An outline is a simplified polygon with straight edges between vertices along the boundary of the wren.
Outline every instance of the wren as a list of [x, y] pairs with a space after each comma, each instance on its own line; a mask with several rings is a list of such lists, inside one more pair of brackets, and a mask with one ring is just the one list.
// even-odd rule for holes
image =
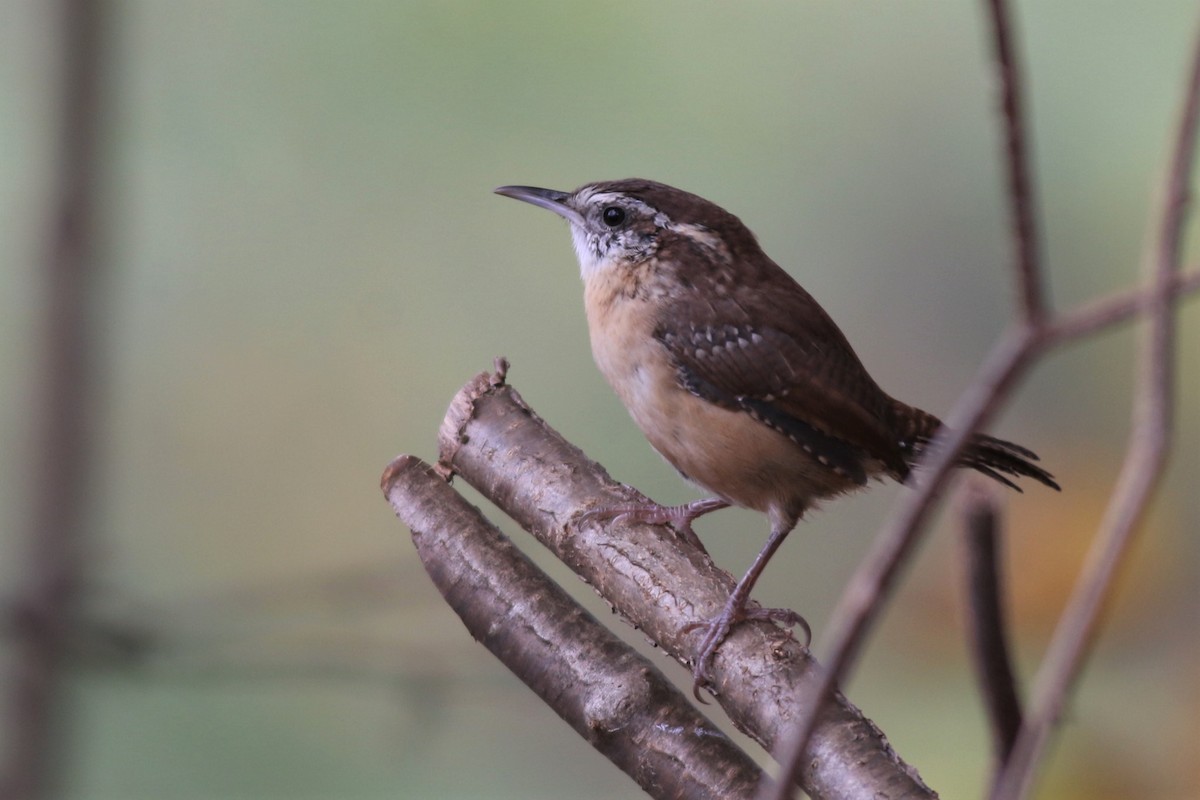
[[[671, 522], [690, 542], [699, 543], [690, 525], [697, 516], [732, 504], [762, 512], [770, 518], [770, 537], [717, 616], [699, 627], [705, 632], [692, 663], [696, 687], [707, 684], [714, 655], [734, 624], [745, 619], [803, 622], [794, 612], [748, 605], [752, 588], [774, 552], [803, 515], [819, 501], [866, 487], [871, 478], [905, 481], [942, 424], [936, 416], [893, 399], [876, 384], [837, 325], [811, 295], [764, 253], [752, 232], [737, 217], [702, 197], [650, 180], [628, 179], [587, 184], [571, 192], [524, 186], [503, 186], [494, 191], [547, 209], [568, 220], [585, 288], [585, 306], [594, 361], [653, 447], [686, 479], [715, 496], [683, 506], [665, 507], [649, 503], [606, 510], [609, 517], [630, 514], [645, 522]], [[1036, 464], [1035, 453], [999, 438], [977, 433], [958, 462], [1019, 491], [1013, 478], [1029, 478], [1058, 490], [1054, 477]]]

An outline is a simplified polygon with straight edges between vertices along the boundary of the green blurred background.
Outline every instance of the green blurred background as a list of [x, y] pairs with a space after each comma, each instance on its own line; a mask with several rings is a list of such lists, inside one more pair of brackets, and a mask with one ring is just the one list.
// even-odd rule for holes
[[[511, 380], [546, 419], [622, 479], [670, 503], [696, 497], [649, 448], [590, 363], [576, 267], [562, 221], [490, 193], [497, 184], [523, 183], [567, 189], [591, 180], [650, 176], [705, 195], [743, 217], [770, 253], [824, 303], [889, 392], [936, 412], [947, 411], [1004, 325], [1011, 306], [1010, 243], [982, 2], [561, 3], [131, 0], [111, 4], [101, 215], [106, 277], [98, 471], [89, 517], [87, 622], [71, 672], [63, 748], [64, 791], [69, 798], [599, 798], [640, 794], [473, 642], [436, 593], [377, 488], [380, 470], [399, 451], [435, 458], [435, 432], [452, 393], [500, 353], [512, 358]], [[1144, 227], [1198, 19], [1194, 2], [1076, 2], [1018, 3], [1052, 298], [1063, 308], [1134, 282]], [[1040, 790], [1043, 797], [1200, 796], [1200, 500], [1194, 477], [1200, 469], [1200, 316], [1193, 301], [1183, 313], [1178, 440], [1171, 468]], [[1135, 336], [1132, 326], [1052, 354], [1030, 376], [995, 431], [1036, 448], [1066, 490], [1006, 497], [1015, 630], [1023, 673], [1031, 676], [1112, 485], [1126, 442]], [[54, 154], [56, 55], [52, 14], [37, 0], [0, 0], [0, 580], [6, 597], [20, 585], [31, 473], [43, 240]], [[988, 769], [989, 740], [962, 641], [961, 552], [952, 500], [847, 691], [943, 797], [977, 797]], [[763, 579], [759, 599], [803, 611], [820, 637], [836, 596], [902, 488], [886, 487], [833, 504], [803, 523]], [[698, 525], [717, 562], [740, 574], [767, 534], [763, 517], [729, 510]], [[614, 620], [577, 579], [546, 565], [605, 619]], [[681, 682], [685, 672], [656, 653], [652, 657]]]

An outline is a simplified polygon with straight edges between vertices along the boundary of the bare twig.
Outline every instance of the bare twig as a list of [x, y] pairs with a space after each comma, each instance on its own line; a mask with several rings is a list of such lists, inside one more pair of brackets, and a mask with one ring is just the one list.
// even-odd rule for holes
[[[667, 528], [621, 522], [605, 525], [577, 524], [581, 514], [596, 507], [630, 502], [631, 494], [539, 419], [510, 387], [482, 374], [455, 397], [441, 431], [442, 474], [458, 473], [534, 535], [671, 656], [683, 664], [694, 655], [695, 637], [682, 631], [688, 623], [706, 619], [720, 610], [733, 584], [731, 576], [715, 567], [706, 555], [683, 543]], [[769, 749], [774, 749], [797, 715], [811, 704], [823, 672], [804, 648], [785, 632], [768, 623], [744, 623], [736, 627], [715, 657], [713, 675], [716, 698], [737, 726]], [[862, 796], [933, 797], [916, 774], [896, 756], [878, 730], [837, 692], [816, 713], [817, 725], [799, 780], [813, 798], [846, 798]]]
[[[919, 538], [924, 523], [937, 500], [961, 450], [972, 431], [986, 424], [1006, 399], [1025, 369], [1048, 349], [1131, 318], [1151, 304], [1154, 289], [1118, 293], [1061, 315], [1045, 325], [1020, 327], [1009, 331], [997, 344], [946, 420], [946, 428], [939, 435], [940, 448], [929, 452], [930, 464], [922, 466], [924, 482], [916, 492], [901, 498], [870, 551], [857, 570], [833, 614], [828, 628], [825, 664], [827, 680], [821, 688], [826, 692], [849, 674], [859, 646], [890, 595], [890, 590]], [[802, 742], [811, 730], [812, 717], [802, 714], [797, 717], [797, 731], [782, 752], [780, 780], [771, 797], [783, 798], [803, 760]], [[1200, 273], [1172, 277], [1163, 291], [1173, 298], [1200, 288]]]
[[1176, 340], [1175, 309], [1171, 289], [1180, 264], [1180, 248], [1185, 210], [1188, 205], [1198, 117], [1200, 113], [1200, 40], [1198, 36], [1158, 216], [1157, 229], [1145, 259], [1153, 287], [1150, 309], [1150, 329], [1140, 361], [1140, 375], [1134, 410], [1134, 421], [1126, 458], [1111, 500], [1076, 587], [1059, 623], [1038, 676], [1032, 704], [1011, 756], [995, 783], [994, 800], [1010, 800], [1025, 796], [1032, 784], [1034, 769], [1096, 637], [1099, 613], [1164, 469], [1173, 421]]
[[997, 764], [1002, 764], [1007, 758], [1020, 728], [1022, 715], [1008, 645], [997, 544], [1000, 512], [994, 495], [973, 482], [969, 485], [963, 514], [966, 561], [966, 589], [971, 651], [993, 731], [993, 743]]
[[[1041, 297], [1037, 234], [1024, 145], [1022, 113], [1019, 101], [1017, 60], [1011, 44], [1006, 6], [1003, 0], [988, 0], [993, 26], [997, 71], [1003, 87], [1010, 197], [1012, 201], [1016, 252], [1014, 268], [1020, 290], [1017, 327], [1000, 340], [987, 363], [947, 418], [935, 452], [927, 456], [927, 483], [911, 496], [902, 499], [843, 594], [829, 625], [826, 678], [820, 690], [827, 691], [849, 674], [862, 644], [921, 534], [921, 527], [943, 488], [958, 453], [970, 434], [986, 422], [1009, 394], [1022, 372], [1047, 348], [1116, 321], [1146, 303], [1164, 303], [1173, 293], [1192, 286], [1189, 281], [1175, 281], [1173, 273], [1162, 275], [1149, 298], [1137, 295], [1116, 297], [1062, 318], [1061, 326], [1048, 326], [1044, 321], [1044, 303]], [[776, 800], [791, 796], [791, 785], [803, 759], [804, 744], [813, 727], [812, 713], [807, 711], [797, 716], [796, 730], [787, 746], [778, 784], [763, 793]]]
[[584, 738], [655, 798], [751, 798], [761, 771], [751, 759], [699, 713], [657, 668], [605, 628], [537, 567], [426, 464], [411, 456], [400, 456], [385, 470], [382, 488], [396, 513], [410, 529], [420, 558], [434, 582], [471, 633], [516, 674]]
[[1014, 240], [1015, 266], [1014, 272], [1018, 283], [1019, 309], [1026, 324], [1039, 323], [1045, 312], [1041, 272], [1038, 254], [1039, 244], [1036, 230], [1034, 193], [1024, 130], [1024, 116], [1019, 63], [1014, 48], [1006, 0], [988, 0], [997, 75], [999, 81], [1007, 152], [1008, 182]]
[[[1152, 284], [1149, 288], [1138, 288], [1114, 294], [1060, 315], [1049, 324], [1045, 333], [1050, 345], [1064, 344], [1114, 326], [1119, 323], [1130, 321], [1149, 310], [1153, 305], [1158, 289]], [[1189, 272], [1171, 275], [1168, 290], [1172, 296], [1181, 299], [1200, 290], [1200, 270], [1195, 269]]]
[[58, 4], [60, 50], [63, 60], [56, 185], [43, 275], [48, 288], [42, 333], [44, 352], [38, 398], [32, 486], [35, 490], [28, 531], [28, 585], [8, 612], [14, 640], [13, 669], [8, 686], [8, 747], [0, 779], [0, 797], [26, 800], [49, 795], [55, 775], [55, 731], [62, 714], [60, 684], [65, 648], [75, 611], [82, 568], [82, 539], [91, 455], [94, 387], [93, 348], [97, 340], [92, 309], [100, 276], [96, 258], [93, 213], [98, 159], [102, 4], [89, 0], [64, 0]]
[[[819, 690], [827, 692], [850, 673], [862, 642], [888, 599], [895, 582], [921, 536], [921, 528], [943, 490], [957, 456], [973, 431], [986, 424], [1014, 389], [1017, 381], [1034, 360], [1053, 346], [1066, 343], [1128, 319], [1152, 305], [1157, 295], [1169, 299], [1200, 289], [1200, 279], [1196, 275], [1172, 276], [1160, 287], [1121, 293], [1063, 315], [1049, 324], [1015, 328], [1001, 339], [946, 421], [947, 429], [939, 434], [936, 451], [931, 449], [929, 463], [921, 467], [927, 482], [915, 492], [902, 498], [851, 580], [831, 618], [827, 633], [826, 680]], [[813, 717], [807, 713], [798, 715], [796, 731], [784, 749], [779, 781], [763, 795], [780, 800], [791, 795], [788, 786], [803, 762], [804, 743], [812, 731]]]

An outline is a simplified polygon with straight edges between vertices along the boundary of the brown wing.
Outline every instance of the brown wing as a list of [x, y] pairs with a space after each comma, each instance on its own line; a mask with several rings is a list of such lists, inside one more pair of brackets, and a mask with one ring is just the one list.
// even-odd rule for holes
[[889, 422], [892, 400], [874, 383], [839, 329], [811, 296], [788, 278], [789, 286], [773, 282], [772, 293], [741, 286], [720, 299], [682, 298], [665, 311], [655, 335], [669, 351], [682, 383], [694, 394], [724, 407], [742, 411], [789, 437], [815, 457], [860, 483], [866, 482], [865, 460], [878, 460], [899, 479], [909, 471]]

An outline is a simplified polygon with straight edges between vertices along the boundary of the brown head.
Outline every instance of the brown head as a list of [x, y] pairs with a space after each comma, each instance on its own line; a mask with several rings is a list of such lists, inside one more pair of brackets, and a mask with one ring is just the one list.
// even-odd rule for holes
[[716, 269], [736, 263], [745, 266], [766, 259], [751, 231], [734, 215], [700, 196], [654, 181], [633, 178], [586, 184], [571, 192], [524, 186], [505, 186], [494, 190], [499, 194], [534, 204], [559, 214], [569, 222], [575, 249], [585, 281], [612, 267], [626, 267], [661, 258], [666, 266], [682, 263], [701, 267], [707, 263]]

